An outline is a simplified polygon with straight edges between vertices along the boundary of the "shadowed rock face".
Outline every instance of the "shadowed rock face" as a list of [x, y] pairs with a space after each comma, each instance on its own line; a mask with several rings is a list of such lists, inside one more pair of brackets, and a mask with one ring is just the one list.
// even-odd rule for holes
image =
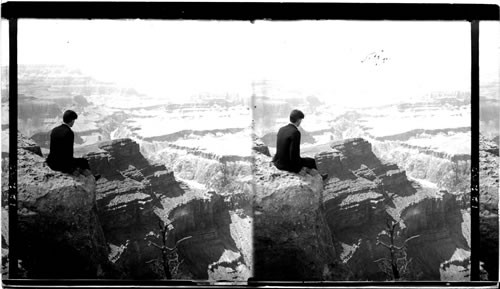
[[148, 245], [147, 235], [151, 232], [159, 232], [159, 221], [163, 222], [156, 212], [163, 209], [162, 200], [168, 198], [174, 198], [184, 194], [184, 188], [176, 181], [172, 171], [168, 171], [164, 165], [150, 164], [139, 151], [139, 144], [129, 139], [119, 139], [98, 144], [98, 152], [91, 152], [86, 155], [93, 173], [101, 175], [101, 179], [97, 182], [96, 192], [98, 212], [106, 239], [110, 248], [121, 248], [119, 253], [111, 253], [109, 257], [120, 269], [127, 278], [159, 278], [146, 262], [159, 257], [159, 250]]
[[[163, 218], [172, 222], [174, 229], [175, 241], [187, 236], [193, 237], [182, 243], [179, 249], [180, 254], [195, 279], [228, 280], [246, 280], [252, 276], [253, 261], [252, 238], [252, 229], [253, 223], [251, 203], [252, 199], [252, 175], [251, 158], [246, 156], [225, 155], [221, 156], [213, 153], [200, 151], [194, 148], [183, 147], [165, 143], [158, 143], [154, 146], [145, 144], [141, 147], [151, 156], [154, 156], [168, 167], [173, 169], [177, 177], [188, 185], [190, 189], [187, 193], [170, 203], [167, 198], [162, 202], [165, 208]], [[155, 153], [150, 152], [154, 149]]]
[[[408, 205], [401, 213], [401, 217], [406, 227], [405, 232], [407, 236], [419, 235], [420, 237], [413, 240], [409, 243], [408, 250], [409, 255], [413, 258], [414, 267], [419, 269], [424, 278], [436, 280], [453, 280], [457, 278], [463, 279], [468, 272], [468, 267], [470, 260], [470, 212], [466, 211], [470, 207], [465, 199], [467, 196], [459, 194], [455, 195], [443, 191], [441, 196], [428, 196], [415, 203]], [[462, 274], [459, 270], [465, 270]]]
[[[169, 232], [168, 246], [173, 247], [176, 241], [188, 236], [192, 238], [179, 244], [179, 256], [184, 260], [181, 270], [184, 278], [207, 279], [247, 280], [251, 273], [251, 248], [247, 248], [251, 235], [251, 221], [249, 209], [249, 198], [251, 186], [245, 182], [227, 181], [234, 177], [226, 174], [245, 175], [249, 168], [241, 160], [223, 162], [217, 158], [205, 158], [210, 156], [192, 154], [181, 148], [173, 148], [170, 155], [164, 155], [171, 162], [164, 162], [174, 169], [182, 165], [178, 175], [188, 177], [186, 183], [177, 181], [174, 176], [174, 172], [163, 165], [150, 163], [140, 152], [138, 144], [128, 139], [120, 139], [101, 143], [87, 155], [93, 172], [101, 174], [102, 178], [97, 182], [97, 199], [100, 217], [107, 240], [114, 253], [110, 253], [110, 258], [128, 278], [142, 279], [147, 278], [153, 279], [162, 277], [154, 274], [151, 267], [145, 263], [161, 256], [157, 248], [148, 245], [148, 239], [161, 245], [161, 241], [150, 236], [159, 232], [158, 222], [171, 223], [175, 230]], [[207, 187], [217, 191], [210, 193]], [[174, 150], [181, 155], [174, 154]]]
[[[408, 257], [415, 258], [410, 279], [438, 280], [449, 278], [450, 273], [440, 267], [452, 264], [466, 269], [469, 256], [470, 244], [467, 223], [467, 204], [463, 199], [463, 195], [455, 195], [445, 192], [438, 192], [422, 188], [416, 184], [407, 180], [405, 172], [393, 164], [382, 163], [373, 154], [370, 144], [362, 139], [349, 139], [331, 145], [334, 151], [317, 155], [318, 169], [328, 172], [328, 176], [323, 193], [323, 201], [327, 220], [337, 245], [340, 249], [342, 262], [346, 263], [356, 275], [356, 278], [377, 280], [385, 278], [378, 267], [373, 261], [388, 256], [387, 248], [377, 245], [377, 237], [386, 227], [386, 220], [400, 222], [398, 246], [407, 238], [416, 235], [421, 236], [408, 244]], [[428, 245], [422, 251], [422, 242]], [[455, 275], [451, 278], [465, 278]], [[461, 252], [460, 256], [456, 256], [457, 251]]]
[[232, 239], [230, 230], [231, 218], [228, 205], [224, 201], [222, 197], [212, 193], [211, 198], [204, 200], [196, 199], [173, 210], [169, 218], [173, 220], [175, 239], [180, 239], [187, 236], [191, 236], [191, 238], [183, 243], [181, 249], [184, 259], [194, 276], [198, 278], [205, 279], [209, 278], [208, 271], [211, 265], [219, 260], [226, 250], [237, 256], [234, 260], [229, 260], [228, 263], [232, 263], [243, 262], [243, 258], [239, 251], [234, 240]]
[[[53, 171], [45, 164], [45, 159], [38, 155], [40, 148], [33, 145], [33, 141], [19, 135], [18, 140], [18, 200], [19, 214], [18, 225], [19, 235], [16, 243], [19, 256], [25, 270], [27, 278], [94, 278], [111, 277], [113, 270], [107, 258], [108, 251], [103, 232], [99, 222], [96, 209], [95, 182], [94, 177], [74, 176]], [[3, 199], [6, 200], [8, 178], [5, 170], [2, 175], [3, 179], [2, 186]], [[8, 159], [4, 158], [4, 163], [8, 163]]]

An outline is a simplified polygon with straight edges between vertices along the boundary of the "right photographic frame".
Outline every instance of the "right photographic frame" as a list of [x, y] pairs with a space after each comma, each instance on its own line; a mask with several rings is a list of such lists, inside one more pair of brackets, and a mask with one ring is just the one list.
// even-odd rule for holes
[[253, 82], [254, 176], [254, 275], [256, 280], [295, 281], [311, 280], [336, 281], [470, 281], [472, 258], [480, 258], [479, 280], [498, 280], [498, 229], [499, 37], [498, 22], [480, 22], [480, 87], [480, 243], [474, 245], [471, 223], [471, 156], [474, 149], [471, 78], [474, 62], [472, 58], [471, 23], [466, 21], [261, 21], [253, 24], [259, 32], [262, 51], [256, 50], [263, 77]]

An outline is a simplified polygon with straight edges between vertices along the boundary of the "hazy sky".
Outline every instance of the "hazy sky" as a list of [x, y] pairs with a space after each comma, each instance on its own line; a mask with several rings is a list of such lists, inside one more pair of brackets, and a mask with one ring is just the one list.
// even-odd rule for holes
[[[258, 21], [254, 23], [238, 21], [154, 21], [132, 20], [19, 20], [19, 46], [18, 51], [20, 64], [62, 64], [79, 68], [98, 79], [113, 81], [121, 85], [135, 87], [140, 91], [160, 97], [174, 97], [178, 99], [200, 93], [239, 93], [241, 97], [251, 93], [251, 83], [255, 80], [270, 79], [283, 93], [291, 91], [300, 95], [318, 94], [335, 102], [380, 101], [391, 101], [399, 98], [417, 96], [431, 90], [468, 90], [470, 86], [470, 26], [469, 22], [389, 21], [292, 21], [288, 22]], [[389, 59], [384, 63], [376, 66], [374, 61], [360, 62], [374, 51]], [[498, 22], [488, 32], [481, 30], [482, 36], [493, 31], [498, 38]], [[498, 57], [498, 41], [495, 49], [489, 49], [486, 53]], [[492, 72], [498, 71], [498, 61], [493, 66]], [[1, 59], [6, 63], [5, 52]], [[482, 41], [491, 41], [492, 37]]]

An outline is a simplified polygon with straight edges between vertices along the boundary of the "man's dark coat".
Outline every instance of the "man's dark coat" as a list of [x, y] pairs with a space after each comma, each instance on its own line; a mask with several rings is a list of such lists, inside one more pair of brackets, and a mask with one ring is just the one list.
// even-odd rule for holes
[[73, 155], [74, 134], [70, 127], [66, 124], [62, 124], [52, 130], [50, 137], [50, 152], [47, 159], [47, 163], [51, 169], [64, 172], [71, 173], [75, 169], [75, 165]]
[[302, 163], [300, 155], [300, 146], [301, 134], [296, 126], [292, 124], [289, 124], [279, 129], [277, 137], [276, 153], [273, 159], [273, 162], [277, 168], [281, 170], [285, 170], [298, 173], [302, 167]]

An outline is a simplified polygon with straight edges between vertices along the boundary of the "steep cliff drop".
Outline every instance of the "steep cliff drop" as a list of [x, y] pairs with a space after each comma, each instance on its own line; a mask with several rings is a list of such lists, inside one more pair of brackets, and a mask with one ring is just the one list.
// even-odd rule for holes
[[256, 151], [255, 155], [254, 172], [255, 193], [254, 202], [254, 237], [255, 279], [260, 280], [345, 280], [349, 278], [344, 268], [338, 266], [337, 257], [331, 233], [323, 210], [322, 201], [323, 182], [319, 174], [311, 175], [307, 174], [301, 175], [280, 171], [271, 164], [271, 158]]
[[164, 218], [173, 221], [176, 233], [193, 236], [180, 251], [186, 262], [190, 267], [196, 279], [245, 281], [252, 276], [253, 266], [252, 234], [253, 218], [251, 204], [252, 188], [251, 157], [243, 155], [225, 154], [216, 153], [191, 147], [187, 147], [161, 141], [143, 142], [141, 147], [145, 155], [172, 168], [177, 178], [191, 188], [191, 193], [171, 203], [165, 204], [169, 209], [163, 214]]
[[[111, 278], [116, 277], [116, 272], [107, 257], [108, 251], [96, 208], [95, 181], [93, 176], [85, 177], [81, 175], [77, 177], [53, 171], [46, 165], [39, 148], [32, 140], [28, 139], [19, 133], [18, 138], [18, 238], [16, 243], [18, 251], [23, 277], [30, 278], [65, 278], [69, 279], [86, 278]], [[2, 154], [2, 172], [2, 212], [3, 226], [7, 226], [8, 162], [7, 154]], [[8, 242], [8, 232], [2, 228], [2, 259], [7, 258]]]
[[376, 241], [388, 242], [386, 222], [398, 222], [395, 245], [400, 246], [407, 237], [418, 236], [407, 242], [408, 270], [399, 277], [405, 280], [467, 280], [470, 251], [470, 216], [464, 194], [452, 194], [443, 190], [424, 188], [408, 180], [404, 171], [399, 169], [397, 165], [382, 162], [373, 154], [370, 143], [363, 139], [357, 138], [331, 143], [332, 150], [319, 153], [316, 157], [319, 174], [328, 173], [328, 178], [323, 182], [319, 176], [292, 174], [276, 170], [269, 162], [270, 158], [256, 152], [255, 175], [256, 194], [255, 209], [255, 270], [257, 279], [275, 279], [302, 280], [310, 278], [317, 280], [390, 280], [392, 276], [387, 276], [375, 261], [389, 256], [389, 251]]
[[[158, 249], [148, 245], [148, 241], [158, 230], [158, 222], [171, 225], [174, 229], [169, 233], [168, 246], [172, 247], [175, 242], [186, 237], [191, 237], [179, 245], [179, 256], [183, 262], [174, 278], [190, 279], [231, 280], [245, 280], [251, 275], [252, 261], [252, 254], [249, 242], [251, 238], [251, 216], [246, 195], [250, 195], [250, 178], [240, 178], [233, 174], [249, 175], [249, 170], [245, 174], [245, 161], [228, 158], [218, 158], [214, 155], [202, 153], [180, 147], [168, 146], [166, 150], [154, 153], [154, 160], [164, 164], [154, 164], [147, 160], [140, 151], [138, 143], [129, 139], [118, 139], [108, 142], [101, 143], [87, 154], [93, 172], [103, 175], [97, 184], [97, 196], [99, 212], [105, 234], [111, 250], [109, 257], [129, 278], [140, 279], [146, 278], [155, 279], [163, 277], [154, 272], [149, 263], [160, 256]], [[141, 149], [152, 149], [143, 143]]]

